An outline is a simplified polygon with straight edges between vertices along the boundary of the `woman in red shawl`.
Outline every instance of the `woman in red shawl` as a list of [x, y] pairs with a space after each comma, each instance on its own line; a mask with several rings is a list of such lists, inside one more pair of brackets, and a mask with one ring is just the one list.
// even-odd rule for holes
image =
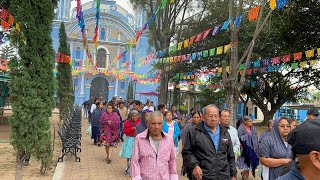
[[106, 152], [107, 156], [106, 160], [108, 164], [111, 163], [112, 147], [117, 145], [118, 133], [118, 131], [120, 123], [120, 119], [119, 115], [115, 112], [113, 110], [113, 105], [109, 104], [107, 106], [106, 112], [103, 113], [101, 117], [100, 122], [102, 124], [105, 135], [105, 140], [103, 143], [103, 144], [105, 147]]

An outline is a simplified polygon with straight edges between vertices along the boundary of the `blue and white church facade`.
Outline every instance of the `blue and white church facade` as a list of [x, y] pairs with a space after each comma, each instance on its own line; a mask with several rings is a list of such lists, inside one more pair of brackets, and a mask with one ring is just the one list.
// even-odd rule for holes
[[[148, 42], [148, 34], [146, 33], [141, 36], [135, 47], [131, 48], [130, 53], [127, 53], [125, 57], [121, 58], [116, 67], [111, 63], [117, 56], [120, 52], [124, 51], [129, 41], [135, 37], [137, 31], [141, 29], [147, 18], [144, 11], [139, 9], [135, 10], [135, 16], [130, 13], [114, 1], [106, 0], [101, 0], [100, 13], [98, 43], [97, 51], [95, 50], [93, 41], [96, 18], [96, 1], [93, 0], [82, 5], [84, 23], [86, 27], [87, 37], [89, 44], [89, 50], [92, 54], [93, 62], [98, 69], [107, 69], [111, 70], [125, 62], [130, 61], [130, 68], [132, 72], [139, 73], [146, 73], [150, 71], [152, 67], [148, 66], [142, 66], [139, 68], [135, 68], [135, 64], [138, 59], [147, 55], [149, 47]], [[83, 73], [78, 75], [73, 76], [75, 95], [75, 105], [81, 105], [84, 101], [88, 100], [91, 95], [95, 98], [101, 98], [106, 101], [110, 101], [114, 96], [126, 99], [129, 80], [122, 80], [116, 79], [111, 75], [100, 74], [92, 75], [87, 75]], [[64, 22], [71, 52], [71, 58], [76, 61], [87, 61], [86, 51], [84, 50], [81, 31], [76, 16], [76, 7], [70, 11], [72, 0], [60, 0], [56, 12], [56, 18], [54, 21], [52, 31], [53, 47], [57, 52], [59, 45], [59, 29], [62, 21]], [[135, 92], [144, 92], [155, 91], [156, 86], [138, 84], [134, 86]], [[157, 102], [157, 98], [152, 98], [153, 101]]]

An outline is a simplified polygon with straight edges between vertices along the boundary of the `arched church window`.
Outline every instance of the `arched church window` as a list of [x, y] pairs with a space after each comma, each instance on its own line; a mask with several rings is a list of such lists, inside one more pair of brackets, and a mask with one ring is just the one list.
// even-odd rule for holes
[[77, 47], [76, 50], [76, 59], [80, 59], [80, 47]]
[[105, 28], [101, 28], [100, 33], [100, 40], [101, 40], [105, 41], [106, 39], [106, 32]]
[[107, 54], [105, 49], [99, 49], [98, 51], [96, 64], [98, 68], [105, 68], [106, 66], [106, 60]]

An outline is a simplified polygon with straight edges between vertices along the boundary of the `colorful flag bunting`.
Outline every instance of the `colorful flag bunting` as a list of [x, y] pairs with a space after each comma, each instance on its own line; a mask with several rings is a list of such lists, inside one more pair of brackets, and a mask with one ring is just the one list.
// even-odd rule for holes
[[204, 58], [208, 57], [209, 51], [208, 50], [204, 50], [203, 52], [203, 56]]
[[314, 57], [314, 50], [307, 50], [306, 52], [305, 50], [306, 58], [308, 58]]
[[220, 29], [221, 25], [216, 25], [214, 28], [212, 35], [213, 36], [217, 35]]
[[166, 7], [168, 0], [163, 0], [160, 7], [160, 10], [164, 9]]
[[298, 53], [294, 53], [294, 60], [298, 60], [302, 59], [302, 52], [296, 52]]
[[6, 20], [8, 13], [5, 8], [2, 8], [1, 15], [1, 19], [5, 21], [6, 21]]
[[214, 56], [216, 52], [216, 49], [214, 48], [212, 49], [210, 49], [209, 56]]
[[270, 0], [270, 8], [273, 10], [275, 10], [276, 6], [276, 0]]
[[221, 30], [227, 30], [228, 25], [230, 24], [232, 20], [230, 18], [229, 20], [225, 21], [222, 27], [221, 26]]
[[318, 63], [318, 61], [316, 60], [312, 60], [310, 61], [310, 65], [312, 68], [316, 67], [316, 66]]
[[231, 48], [230, 44], [226, 45], [224, 47], [224, 53], [226, 53], [230, 51], [230, 46]]
[[185, 39], [187, 40], [184, 40], [184, 48], [187, 48], [189, 45], [189, 39]]
[[203, 41], [205, 39], [211, 30], [213, 28], [211, 28], [209, 29], [205, 31], [204, 30], [203, 37]]
[[300, 62], [300, 64], [299, 64], [301, 68], [302, 68], [306, 67], [307, 63], [307, 61], [302, 61], [304, 62]]
[[14, 17], [10, 14], [9, 15], [8, 23], [11, 25], [13, 25], [14, 21]]
[[9, 30], [10, 26], [11, 25], [4, 20], [1, 20], [1, 25], [5, 28], [5, 32]]
[[286, 55], [282, 57], [283, 62], [289, 62], [290, 60], [291, 55], [289, 54], [290, 55]]
[[280, 58], [279, 57], [275, 57], [273, 58], [272, 59], [272, 64], [275, 65], [280, 63]]
[[243, 17], [243, 14], [241, 14], [241, 15], [235, 18], [234, 19], [234, 25], [238, 27], [240, 27], [241, 22]]
[[190, 38], [189, 41], [189, 45], [192, 45], [194, 42], [196, 36], [194, 36]]
[[276, 9], [278, 10], [284, 7], [288, 2], [288, 0], [276, 0]]
[[223, 53], [223, 46], [219, 46], [221, 47], [217, 47], [217, 55], [219, 55]]
[[198, 35], [195, 41], [198, 42], [200, 41], [203, 34], [203, 32], [199, 34]]
[[248, 11], [249, 21], [253, 21], [257, 19], [259, 15], [260, 9], [262, 7], [258, 6], [254, 8], [253, 8]]
[[178, 45], [178, 51], [182, 49], [183, 42], [179, 42]]

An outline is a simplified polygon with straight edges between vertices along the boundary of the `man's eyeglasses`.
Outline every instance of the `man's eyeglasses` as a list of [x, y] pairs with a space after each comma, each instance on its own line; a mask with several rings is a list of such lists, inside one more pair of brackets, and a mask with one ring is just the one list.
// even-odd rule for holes
[[289, 125], [279, 125], [280, 128], [286, 128], [284, 127], [291, 128], [291, 126]]

